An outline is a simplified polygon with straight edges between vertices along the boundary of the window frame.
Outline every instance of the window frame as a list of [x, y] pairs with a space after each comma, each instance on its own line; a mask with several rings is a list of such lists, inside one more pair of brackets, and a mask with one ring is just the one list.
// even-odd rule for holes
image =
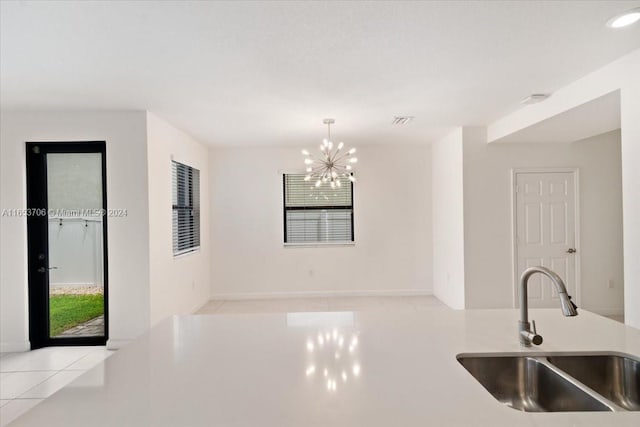
[[[201, 246], [200, 224], [201, 220], [200, 197], [200, 170], [194, 167], [178, 161], [171, 159], [171, 163], [172, 183], [171, 187], [172, 195], [172, 254], [174, 258], [186, 255], [200, 250]], [[193, 238], [192, 245], [182, 249], [176, 250], [174, 235], [180, 231], [180, 215], [178, 215], [178, 230], [175, 230], [174, 215], [176, 211], [190, 211], [190, 222], [188, 230], [190, 230]], [[180, 198], [177, 196], [177, 204], [174, 204], [173, 197], [174, 191], [180, 194], [180, 183], [178, 179], [178, 170], [174, 175], [174, 167], [178, 168], [182, 167], [187, 168], [191, 175], [191, 186], [187, 183], [185, 191], [188, 204], [180, 204]], [[197, 184], [194, 178], [194, 172], [197, 172]], [[176, 239], [180, 241], [180, 235]]]
[[[355, 246], [355, 220], [354, 197], [354, 183], [349, 179], [350, 191], [350, 206], [337, 206], [333, 205], [319, 206], [314, 206], [302, 208], [296, 207], [287, 207], [286, 190], [287, 190], [286, 179], [287, 175], [299, 175], [304, 176], [305, 172], [296, 171], [291, 172], [282, 172], [282, 195], [283, 217], [283, 245], [286, 247], [322, 247], [351, 246]], [[350, 218], [351, 228], [351, 240], [333, 241], [296, 242], [287, 242], [287, 211], [296, 211], [312, 210], [316, 211], [329, 210], [348, 210], [349, 208], [351, 212]]]

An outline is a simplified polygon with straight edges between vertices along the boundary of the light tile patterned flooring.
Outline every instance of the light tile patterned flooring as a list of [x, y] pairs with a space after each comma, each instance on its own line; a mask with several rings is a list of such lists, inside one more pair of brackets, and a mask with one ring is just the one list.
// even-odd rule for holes
[[4, 427], [16, 418], [36, 405], [114, 353], [102, 346], [100, 347], [49, 347], [28, 352], [0, 354], [0, 426]]
[[294, 312], [347, 311], [375, 311], [418, 310], [438, 308], [446, 308], [446, 306], [436, 298], [432, 296], [414, 296], [412, 297], [346, 297], [316, 298], [288, 298], [241, 300], [212, 300], [195, 313], [197, 314], [232, 313], [271, 313]]

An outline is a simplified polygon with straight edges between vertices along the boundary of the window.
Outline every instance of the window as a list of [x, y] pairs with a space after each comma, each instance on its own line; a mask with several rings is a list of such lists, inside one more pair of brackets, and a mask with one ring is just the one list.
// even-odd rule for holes
[[178, 162], [172, 161], [172, 178], [173, 240], [173, 252], [174, 256], [193, 251], [200, 247], [200, 212], [199, 189], [199, 170], [193, 168]]
[[304, 180], [304, 174], [283, 174], [284, 202], [284, 244], [350, 243], [354, 241], [353, 212], [353, 183], [349, 181], [341, 186], [334, 189], [322, 187], [316, 188], [313, 183]]

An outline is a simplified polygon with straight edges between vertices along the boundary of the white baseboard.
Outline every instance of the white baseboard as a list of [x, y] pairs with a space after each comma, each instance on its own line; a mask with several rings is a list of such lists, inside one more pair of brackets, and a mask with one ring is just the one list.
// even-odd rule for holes
[[585, 310], [604, 316], [617, 316], [624, 315], [624, 309], [622, 308], [584, 308]]
[[379, 297], [424, 296], [433, 296], [432, 290], [400, 289], [402, 290], [356, 290], [334, 291], [313, 291], [291, 292], [246, 293], [212, 293], [211, 300], [239, 300], [262, 299], [310, 298], [333, 297]]
[[0, 342], [0, 353], [11, 352], [23, 352], [28, 351], [32, 348], [29, 341], [19, 341], [15, 342]]
[[196, 304], [189, 313], [196, 313], [201, 309], [208, 304], [210, 300], [206, 300], [206, 301]]
[[106, 344], [106, 348], [109, 350], [117, 350], [121, 348], [129, 343], [133, 341], [134, 340], [126, 339], [109, 339]]

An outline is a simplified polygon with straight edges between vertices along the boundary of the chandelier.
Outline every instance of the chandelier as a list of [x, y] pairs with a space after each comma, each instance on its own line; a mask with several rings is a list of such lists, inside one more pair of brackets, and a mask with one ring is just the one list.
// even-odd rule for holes
[[316, 158], [306, 150], [302, 150], [302, 154], [305, 156], [306, 174], [304, 180], [306, 181], [315, 180], [315, 187], [319, 187], [324, 184], [329, 184], [331, 188], [341, 187], [341, 179], [347, 179], [355, 183], [355, 179], [352, 173], [353, 169], [352, 165], [359, 161], [353, 155], [356, 151], [355, 147], [345, 152], [343, 142], [339, 142], [335, 148], [331, 138], [330, 127], [336, 120], [328, 118], [323, 120], [323, 123], [327, 125], [328, 131], [328, 136], [322, 142], [320, 146], [321, 155]]

